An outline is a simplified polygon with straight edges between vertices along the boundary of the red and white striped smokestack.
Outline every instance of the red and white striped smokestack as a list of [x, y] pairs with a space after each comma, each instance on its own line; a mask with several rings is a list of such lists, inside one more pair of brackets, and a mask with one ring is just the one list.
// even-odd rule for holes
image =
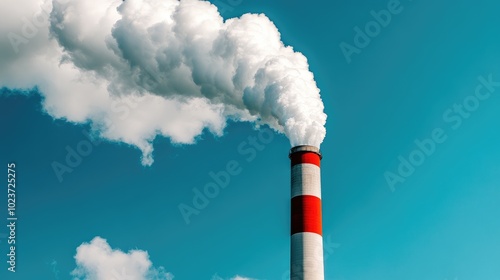
[[319, 148], [307, 145], [302, 145], [291, 148], [289, 156], [291, 163], [291, 257], [290, 280], [324, 280], [322, 225], [321, 202], [321, 187], [320, 162], [322, 157]]

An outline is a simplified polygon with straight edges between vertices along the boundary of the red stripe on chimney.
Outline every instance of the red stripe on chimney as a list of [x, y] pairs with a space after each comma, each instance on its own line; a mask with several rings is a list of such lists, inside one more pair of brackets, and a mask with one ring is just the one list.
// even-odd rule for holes
[[317, 165], [320, 168], [320, 164], [321, 158], [319, 154], [312, 152], [298, 152], [296, 153], [291, 154], [290, 159], [291, 157], [291, 165], [293, 166], [297, 164], [301, 164], [306, 163]]
[[316, 233], [322, 235], [321, 205], [321, 199], [315, 196], [309, 195], [300, 195], [292, 198], [291, 203], [291, 234], [302, 232], [309, 232]]

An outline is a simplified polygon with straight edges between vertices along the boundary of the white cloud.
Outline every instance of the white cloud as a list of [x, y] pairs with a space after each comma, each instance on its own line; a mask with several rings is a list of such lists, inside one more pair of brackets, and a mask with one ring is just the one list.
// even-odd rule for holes
[[[175, 277], [170, 273], [164, 271], [166, 270], [162, 267], [154, 268], [147, 252], [138, 249], [125, 252], [118, 249], [114, 249], [108, 244], [106, 240], [100, 237], [95, 237], [88, 243], [83, 243], [76, 249], [77, 253], [74, 257], [76, 262], [77, 267], [72, 272], [73, 280], [171, 280]], [[257, 280], [255, 279], [237, 275], [227, 280]], [[213, 275], [212, 280], [226, 280], [217, 275]]]
[[238, 275], [230, 279], [233, 280], [255, 280], [257, 279], [250, 278], [239, 276]]
[[[230, 280], [257, 280], [257, 279], [245, 277], [237, 275], [231, 278], [228, 279]], [[211, 280], [225, 280], [225, 279], [221, 277], [216, 274], [216, 275], [213, 276]]]
[[90, 243], [83, 243], [77, 248], [77, 252], [75, 256], [77, 267], [72, 273], [74, 280], [173, 280], [173, 275], [164, 271], [163, 267], [154, 268], [147, 252], [140, 250], [131, 250], [126, 253], [117, 249], [112, 249], [105, 239], [96, 236]]

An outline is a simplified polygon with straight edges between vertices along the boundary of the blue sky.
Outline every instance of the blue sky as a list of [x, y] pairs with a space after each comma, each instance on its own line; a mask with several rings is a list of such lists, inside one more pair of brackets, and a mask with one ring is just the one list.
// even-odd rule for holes
[[[391, 1], [244, 1], [223, 12], [225, 19], [250, 12], [266, 14], [277, 26], [284, 42], [307, 57], [325, 105], [327, 136], [322, 145], [323, 228], [325, 243], [331, 245], [325, 260], [325, 279], [336, 280], [457, 279], [492, 280], [500, 278], [500, 219], [500, 145], [500, 87], [492, 85], [490, 90], [478, 77], [500, 82], [500, 59], [499, 4], [494, 1], [400, 1], [400, 13], [392, 14], [390, 22], [371, 38], [369, 44], [347, 59], [339, 46], [343, 42], [355, 46], [356, 26], [363, 29], [374, 18], [370, 12], [386, 9]], [[97, 236], [104, 238], [114, 250], [146, 250], [154, 267], [163, 267], [178, 279], [211, 279], [216, 275], [226, 280], [238, 275], [259, 279], [285, 279], [289, 264], [289, 141], [277, 133], [252, 156], [238, 152], [238, 147], [250, 143], [249, 137], [259, 137], [259, 131], [246, 123], [229, 123], [221, 138], [205, 132], [194, 145], [174, 145], [164, 138], [155, 139], [155, 163], [148, 167], [140, 165], [140, 151], [128, 145], [104, 141], [93, 148], [70, 173], [65, 173], [60, 182], [51, 163], [65, 161], [68, 146], [73, 149], [88, 138], [81, 132], [90, 128], [54, 119], [43, 110], [40, 94], [18, 95], [4, 90], [0, 97], [1, 161], [17, 163], [17, 271], [13, 276], [3, 262], [0, 279], [71, 279], [77, 247]], [[186, 224], [178, 208], [181, 203], [192, 204], [193, 190], [213, 181], [210, 173], [225, 170], [230, 162], [236, 162], [241, 172], [230, 177], [230, 183]], [[400, 157], [410, 162], [410, 155], [419, 155], [417, 142], [432, 138], [435, 129], [442, 131], [441, 141], [427, 154], [408, 176], [399, 175]], [[405, 182], [387, 183], [387, 171], [401, 177]], [[0, 247], [4, 260], [8, 245], [3, 237]], [[476, 88], [481, 85], [481, 94], [491, 94], [481, 100], [476, 97]], [[5, 194], [0, 206], [7, 209]], [[454, 104], [465, 107], [462, 115]], [[6, 212], [2, 210], [0, 218], [6, 222]], [[0, 234], [7, 234], [5, 226]]]

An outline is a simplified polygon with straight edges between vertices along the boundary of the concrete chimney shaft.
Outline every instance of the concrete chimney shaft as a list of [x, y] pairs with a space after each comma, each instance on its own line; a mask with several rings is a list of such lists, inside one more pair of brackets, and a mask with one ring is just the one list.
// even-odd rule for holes
[[290, 280], [324, 280], [323, 248], [322, 229], [321, 198], [321, 187], [320, 164], [322, 156], [318, 147], [303, 145], [301, 146], [293, 147], [290, 151], [289, 157], [291, 161], [291, 247]]

